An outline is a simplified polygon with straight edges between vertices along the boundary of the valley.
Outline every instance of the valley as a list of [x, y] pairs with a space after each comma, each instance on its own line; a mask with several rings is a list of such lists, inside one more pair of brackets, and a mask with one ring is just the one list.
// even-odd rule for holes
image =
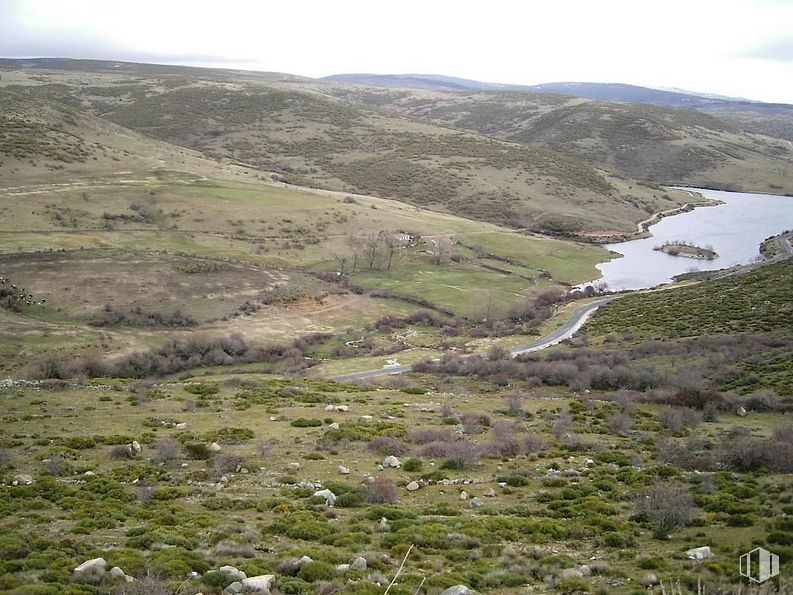
[[[379, 80], [315, 79], [286, 74], [89, 60], [0, 59], [0, 594], [227, 595], [233, 593], [390, 595], [720, 593], [789, 593], [792, 558], [793, 262], [789, 240], [793, 151], [784, 134], [786, 111], [712, 104], [693, 108], [575, 97], [533, 89], [469, 88], [464, 80], [445, 77], [446, 89], [428, 88], [427, 78], [396, 87]], [[759, 546], [780, 556], [780, 576], [755, 589], [738, 572], [738, 557]], [[685, 240], [718, 252], [713, 260], [675, 258], [652, 247]]]

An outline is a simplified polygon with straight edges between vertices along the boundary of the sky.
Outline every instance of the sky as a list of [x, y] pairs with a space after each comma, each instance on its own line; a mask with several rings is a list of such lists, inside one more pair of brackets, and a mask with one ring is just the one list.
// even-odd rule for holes
[[525, 84], [563, 81], [618, 82], [662, 88], [676, 88], [775, 102], [793, 103], [793, 0], [494, 0], [473, 2], [465, 0], [213, 0], [0, 0], [0, 57], [73, 57], [250, 69], [281, 72], [313, 77], [352, 72], [441, 74], [491, 82]]

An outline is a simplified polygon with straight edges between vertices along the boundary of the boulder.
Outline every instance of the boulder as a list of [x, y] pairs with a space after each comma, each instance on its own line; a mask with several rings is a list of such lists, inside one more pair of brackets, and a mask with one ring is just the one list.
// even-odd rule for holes
[[495, 490], [492, 488], [491, 488], [485, 492], [484, 495], [486, 497], [495, 497], [496, 495]]
[[295, 561], [295, 566], [299, 569], [308, 564], [314, 563], [313, 559], [306, 555], [305, 555]]
[[242, 584], [245, 590], [266, 593], [270, 593], [270, 590], [275, 579], [275, 575], [257, 575], [259, 576], [250, 577], [243, 580]]
[[338, 412], [348, 412], [349, 410], [349, 406], [345, 405], [338, 405], [334, 408]]
[[411, 492], [416, 491], [420, 489], [420, 485], [417, 481], [413, 481], [406, 485], [406, 490]]
[[374, 419], [372, 415], [364, 415], [359, 417], [359, 421], [363, 423], [369, 423], [373, 422], [373, 418]]
[[645, 587], [651, 587], [660, 584], [656, 575], [652, 573], [648, 573], [643, 576], [640, 581], [640, 584]]
[[690, 559], [699, 561], [715, 557], [711, 550], [709, 546], [703, 546], [701, 547], [693, 548], [686, 551], [686, 556]]
[[324, 410], [327, 412], [331, 412], [336, 410], [336, 408], [334, 405], [330, 404], [329, 404], [325, 406]]
[[561, 580], [568, 579], [575, 579], [575, 578], [579, 579], [583, 578], [583, 573], [577, 568], [566, 568], [561, 571], [560, 576]]
[[389, 532], [391, 528], [390, 525], [385, 517], [381, 517], [378, 527], [378, 530], [382, 532]]
[[340, 429], [340, 426], [338, 422], [333, 422], [328, 425], [328, 429], [336, 430]]
[[740, 417], [744, 417], [747, 415], [747, 411], [743, 406], [739, 406], [736, 412], [736, 414]]
[[348, 572], [350, 569], [350, 564], [338, 564], [335, 568], [337, 572], [344, 573]]
[[582, 565], [578, 567], [578, 569], [581, 573], [583, 577], [587, 577], [591, 576], [592, 572], [592, 571], [589, 565]]
[[120, 578], [126, 576], [126, 573], [119, 567], [116, 566], [110, 569], [109, 573], [110, 575], [115, 578]]
[[224, 593], [236, 595], [244, 593], [244, 587], [241, 582], [235, 581], [230, 584], [225, 588]]
[[187, 423], [183, 422], [182, 422], [175, 424], [175, 429], [182, 430], [188, 429], [187, 428]]
[[134, 452], [139, 454], [142, 450], [141, 446], [138, 441], [137, 442], [136, 440], [131, 443], [131, 447]]
[[244, 580], [247, 576], [245, 572], [241, 571], [234, 567], [229, 565], [219, 567], [219, 571], [226, 574], [235, 581], [240, 581]]
[[30, 475], [26, 474], [18, 474], [13, 477], [13, 485], [31, 485], [35, 483], [35, 480]]
[[367, 562], [364, 557], [358, 556], [350, 565], [350, 570], [367, 570]]
[[469, 501], [469, 506], [472, 508], [478, 508], [482, 507], [482, 502], [476, 496]]
[[285, 467], [284, 467], [286, 471], [298, 471], [302, 468], [301, 467], [300, 463], [294, 462], [285, 465]]
[[92, 559], [84, 562], [74, 569], [73, 573], [79, 575], [87, 573], [105, 573], [107, 562], [101, 557], [99, 558]]
[[350, 469], [344, 466], [340, 465], [338, 468], [339, 473], [343, 475], [351, 474], [350, 473]]
[[330, 507], [334, 506], [337, 498], [335, 494], [331, 490], [327, 489], [322, 489], [324, 490], [319, 490], [314, 493], [312, 497], [319, 497], [325, 499], [326, 506]]
[[475, 595], [477, 592], [463, 585], [456, 585], [443, 591], [440, 595]]
[[213, 452], [218, 452], [221, 450], [221, 446], [216, 442], [214, 442], [209, 446], [209, 450]]
[[381, 464], [383, 468], [397, 468], [401, 467], [400, 462], [396, 456], [391, 455], [384, 458]]
[[468, 498], [468, 493], [464, 490], [462, 490], [459, 495], [459, 500], [462, 501], [466, 501]]

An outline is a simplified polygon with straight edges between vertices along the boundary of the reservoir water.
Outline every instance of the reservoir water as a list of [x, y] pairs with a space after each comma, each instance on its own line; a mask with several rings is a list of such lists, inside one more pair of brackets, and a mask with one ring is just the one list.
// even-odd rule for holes
[[[767, 237], [793, 229], [793, 197], [717, 191], [687, 188], [700, 193], [707, 198], [719, 200], [724, 204], [696, 208], [692, 211], [665, 218], [649, 228], [653, 237], [606, 245], [605, 247], [624, 256], [596, 266], [603, 275], [597, 282], [605, 282], [611, 291], [649, 288], [671, 281], [674, 276], [693, 270], [716, 270], [740, 264], [749, 264], [760, 256], [759, 245]], [[701, 247], [711, 247], [720, 255], [717, 259], [708, 261], [669, 255], [653, 248], [667, 241], [687, 241]]]

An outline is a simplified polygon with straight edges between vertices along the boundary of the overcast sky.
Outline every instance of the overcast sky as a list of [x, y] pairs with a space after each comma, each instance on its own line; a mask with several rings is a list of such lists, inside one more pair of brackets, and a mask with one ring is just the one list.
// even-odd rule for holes
[[771, 101], [793, 103], [793, 0], [492, 0], [475, 2], [464, 0], [250, 0], [0, 0], [0, 57], [73, 57], [243, 68], [284, 72], [315, 77], [344, 72], [435, 73], [494, 82], [530, 84], [557, 81], [622, 82], [657, 87], [672, 87]]

